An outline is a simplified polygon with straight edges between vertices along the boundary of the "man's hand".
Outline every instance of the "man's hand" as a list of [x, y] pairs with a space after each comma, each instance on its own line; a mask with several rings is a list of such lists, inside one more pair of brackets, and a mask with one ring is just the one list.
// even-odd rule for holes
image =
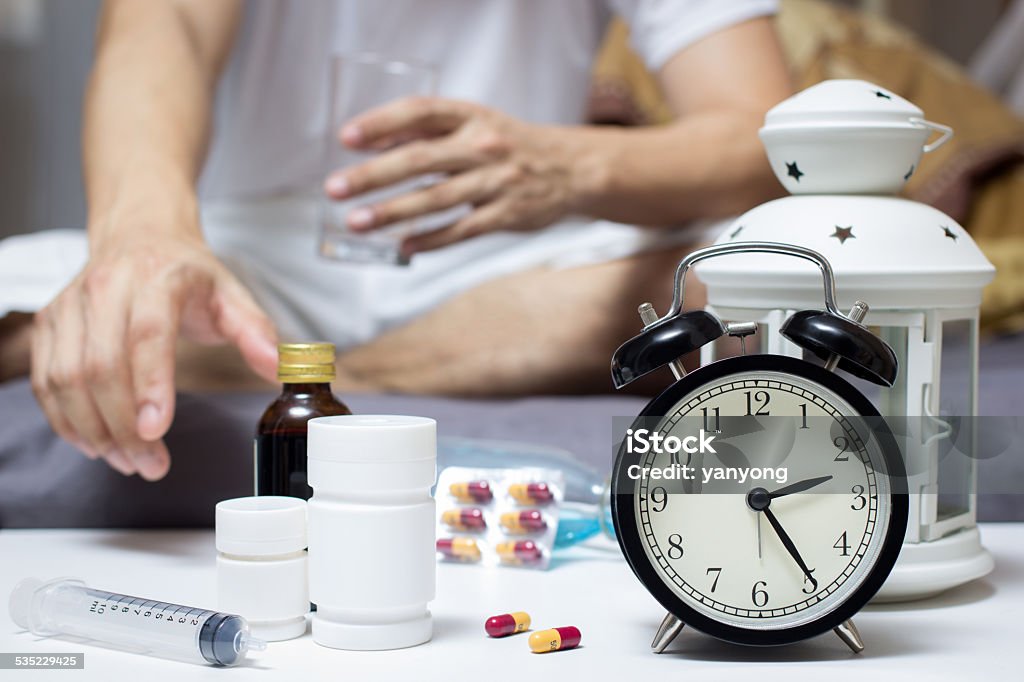
[[150, 481], [164, 477], [170, 465], [169, 454], [162, 440], [173, 419], [175, 346], [179, 333], [204, 343], [230, 342], [237, 346], [252, 370], [271, 380], [277, 367], [274, 327], [236, 278], [215, 258], [198, 238], [139, 236], [97, 249], [84, 269], [58, 297], [35, 317], [32, 345], [32, 387], [54, 430], [93, 459], [101, 457], [125, 476], [137, 473]]
[[551, 224], [574, 208], [582, 194], [580, 166], [581, 153], [569, 151], [557, 128], [528, 124], [483, 106], [467, 102], [437, 98], [405, 98], [369, 111], [352, 120], [340, 132], [340, 142], [356, 150], [384, 150], [380, 155], [356, 167], [336, 171], [325, 180], [325, 192], [334, 199], [345, 199], [426, 174], [441, 173], [449, 176], [439, 184], [350, 212], [347, 222], [354, 231], [366, 231], [465, 204], [474, 210], [447, 228], [409, 237], [402, 246], [404, 255], [439, 248], [467, 238], [497, 230], [533, 230]]

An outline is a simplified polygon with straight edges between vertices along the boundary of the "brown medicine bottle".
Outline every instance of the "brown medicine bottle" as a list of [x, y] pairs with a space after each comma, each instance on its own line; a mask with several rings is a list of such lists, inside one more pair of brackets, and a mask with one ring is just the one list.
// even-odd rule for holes
[[329, 343], [279, 344], [278, 378], [283, 384], [282, 392], [263, 414], [258, 425], [254, 449], [255, 469], [255, 491], [257, 495], [279, 495], [309, 499], [313, 494], [307, 480], [307, 422], [314, 417], [352, 414], [349, 408], [332, 394], [330, 383], [335, 377], [335, 362], [334, 345]]

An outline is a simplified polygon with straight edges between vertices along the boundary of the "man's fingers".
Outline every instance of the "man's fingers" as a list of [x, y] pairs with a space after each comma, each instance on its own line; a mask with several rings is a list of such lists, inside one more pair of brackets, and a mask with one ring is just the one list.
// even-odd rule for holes
[[441, 248], [478, 235], [497, 230], [502, 229], [505, 221], [503, 215], [509, 209], [503, 202], [497, 201], [479, 207], [469, 215], [450, 226], [429, 232], [415, 235], [408, 238], [402, 244], [402, 254], [408, 257], [416, 253]]
[[48, 317], [50, 332], [54, 340], [49, 366], [47, 372], [49, 387], [57, 402], [57, 408], [68, 420], [80, 437], [85, 447], [105, 458], [120, 472], [129, 475], [135, 471], [123, 454], [119, 452], [106, 424], [93, 400], [85, 367], [84, 356], [87, 337], [80, 296], [74, 295], [61, 297], [55, 304], [54, 315]]
[[325, 181], [324, 190], [332, 199], [343, 199], [431, 173], [456, 173], [488, 163], [501, 156], [505, 150], [500, 144], [492, 143], [490, 138], [479, 141], [472, 141], [466, 136], [455, 135], [437, 140], [415, 141], [374, 157], [357, 166], [332, 173]]
[[[135, 296], [131, 284], [132, 271], [125, 270], [116, 272], [94, 286], [90, 286], [88, 277], [83, 291], [83, 314], [88, 335], [84, 349], [83, 370], [95, 405], [113, 442], [113, 450], [128, 460], [141, 476], [149, 480], [155, 480], [165, 475], [169, 462], [160, 457], [160, 450], [152, 440], [141, 437], [137, 429], [137, 405], [131, 363], [135, 340], [129, 333], [129, 321], [132, 300]], [[168, 311], [160, 309], [165, 318], [170, 318]]]
[[472, 114], [474, 105], [456, 100], [432, 97], [407, 97], [372, 109], [351, 119], [340, 131], [341, 143], [354, 148], [369, 148], [383, 140], [407, 134], [422, 135], [435, 135], [447, 133], [455, 129]]
[[171, 424], [175, 408], [175, 351], [185, 287], [182, 281], [164, 282], [139, 291], [131, 306], [125, 340], [130, 353], [130, 376], [132, 387], [132, 424], [138, 436], [146, 441], [155, 442], [164, 436]]
[[53, 430], [62, 438], [81, 450], [89, 459], [95, 459], [100, 455], [86, 445], [65, 417], [51, 388], [48, 374], [53, 348], [53, 336], [48, 317], [52, 313], [48, 308], [35, 314], [31, 338], [31, 368], [30, 373], [32, 390]]
[[253, 299], [249, 293], [239, 282], [229, 275], [225, 275], [218, 283], [213, 294], [214, 323], [219, 333], [228, 341], [238, 347], [245, 361], [257, 375], [271, 382], [276, 381], [277, 361], [277, 337], [274, 325]]
[[[464, 204], [475, 204], [489, 201], [501, 192], [501, 174], [492, 169], [482, 169], [458, 175], [430, 187], [403, 195], [389, 201], [373, 206], [357, 209], [349, 214], [349, 224], [355, 231], [378, 227], [447, 209]], [[363, 216], [360, 211], [368, 215]]]

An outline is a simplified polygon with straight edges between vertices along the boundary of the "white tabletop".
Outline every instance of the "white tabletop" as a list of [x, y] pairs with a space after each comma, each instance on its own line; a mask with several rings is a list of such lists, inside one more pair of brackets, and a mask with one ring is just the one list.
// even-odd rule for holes
[[[601, 543], [567, 551], [548, 572], [452, 565], [439, 567], [434, 639], [428, 645], [392, 652], [345, 652], [318, 647], [309, 636], [272, 645], [246, 666], [226, 669], [155, 659], [59, 640], [44, 640], [18, 629], [0, 608], [0, 653], [85, 653], [85, 671], [0, 671], [0, 679], [119, 680], [268, 679], [354, 681], [372, 680], [513, 681], [548, 680], [733, 680], [754, 679], [819, 680], [957, 679], [1021, 679], [1024, 662], [1024, 524], [983, 524], [982, 539], [997, 561], [994, 574], [931, 600], [903, 605], [870, 606], [855, 619], [867, 648], [856, 656], [833, 634], [788, 647], [768, 649], [733, 646], [688, 630], [661, 656], [650, 653], [649, 643], [664, 613], [633, 576], [614, 545]], [[208, 608], [215, 607], [213, 532], [29, 530], [4, 530], [0, 532], [0, 605], [20, 578], [72, 575], [102, 589]], [[575, 625], [581, 629], [583, 646], [575, 650], [540, 655], [530, 654], [525, 635], [490, 641], [482, 630], [488, 616], [516, 610], [529, 611], [536, 627]]]

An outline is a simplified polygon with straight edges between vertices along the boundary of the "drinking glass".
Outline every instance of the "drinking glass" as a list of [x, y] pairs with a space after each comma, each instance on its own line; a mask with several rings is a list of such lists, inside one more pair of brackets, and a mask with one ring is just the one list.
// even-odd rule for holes
[[[336, 55], [331, 58], [328, 80], [328, 124], [325, 133], [324, 176], [339, 169], [363, 163], [379, 152], [349, 149], [339, 141], [339, 132], [343, 125], [356, 116], [380, 105], [408, 96], [429, 96], [435, 93], [437, 77], [435, 68], [427, 64], [410, 62], [370, 53]], [[422, 226], [422, 219], [410, 219], [368, 232], [354, 233], [347, 225], [346, 218], [350, 211], [363, 206], [369, 206], [423, 187], [431, 178], [412, 179], [347, 199], [335, 200], [322, 196], [320, 208], [320, 253], [324, 257], [343, 261], [400, 265], [409, 264], [400, 253], [401, 241]]]

